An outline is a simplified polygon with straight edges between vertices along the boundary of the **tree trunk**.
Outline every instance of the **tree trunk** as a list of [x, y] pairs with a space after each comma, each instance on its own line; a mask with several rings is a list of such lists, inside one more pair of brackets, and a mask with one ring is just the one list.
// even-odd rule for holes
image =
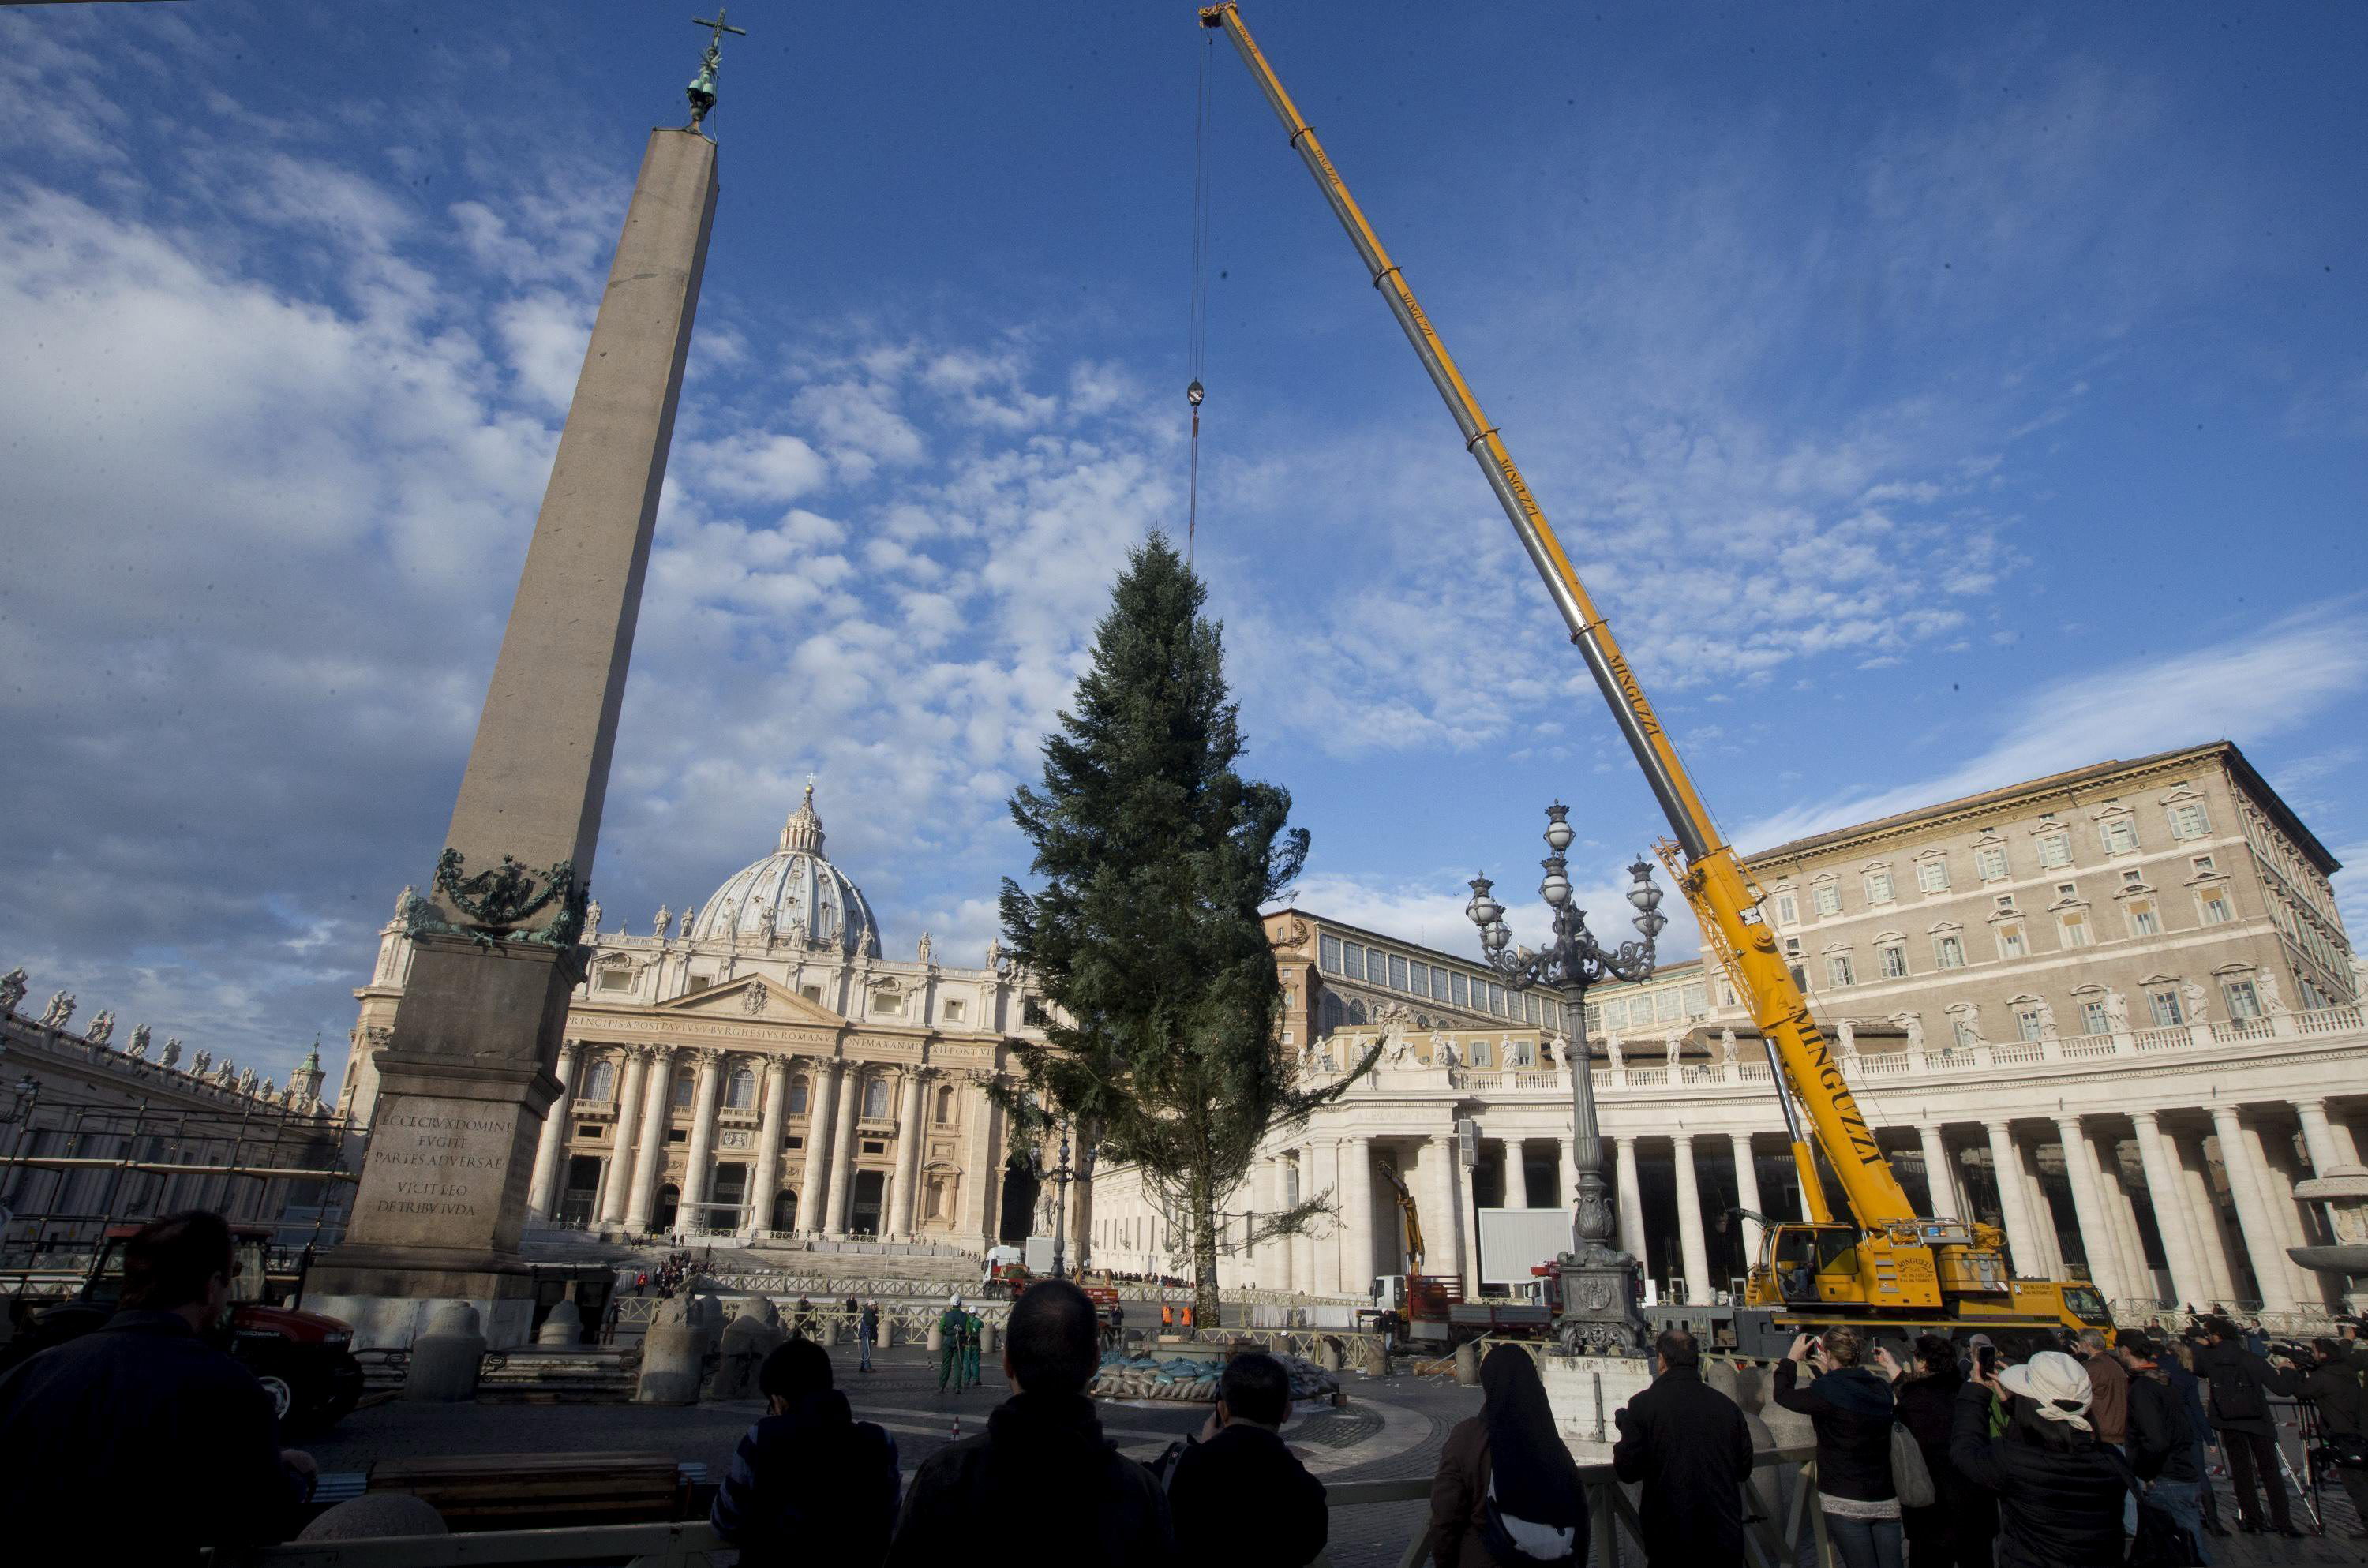
[[1195, 1279], [1195, 1326], [1212, 1329], [1222, 1325], [1218, 1267], [1218, 1240], [1213, 1186], [1203, 1172], [1196, 1172], [1190, 1185]]

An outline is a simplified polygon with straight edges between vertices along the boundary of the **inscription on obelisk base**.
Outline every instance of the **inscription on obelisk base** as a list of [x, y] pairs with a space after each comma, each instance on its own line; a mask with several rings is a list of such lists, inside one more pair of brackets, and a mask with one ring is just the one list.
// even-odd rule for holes
[[358, 1346], [408, 1346], [438, 1301], [470, 1301], [494, 1348], [527, 1341], [539, 1282], [518, 1252], [541, 1120], [561, 1089], [552, 1069], [586, 954], [578, 946], [620, 706], [716, 198], [715, 145], [697, 131], [656, 131], [650, 139], [531, 542], [430, 895], [405, 906], [415, 956], [388, 1043], [375, 1057], [381, 1087], [347, 1238], [313, 1271], [305, 1305], [353, 1323]]

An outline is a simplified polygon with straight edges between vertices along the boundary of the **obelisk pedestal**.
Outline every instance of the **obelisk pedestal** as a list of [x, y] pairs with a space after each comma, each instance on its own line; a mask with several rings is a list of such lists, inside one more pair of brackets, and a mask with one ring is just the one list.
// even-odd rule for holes
[[525, 1343], [534, 1305], [531, 1274], [517, 1255], [541, 1120], [561, 1089], [554, 1069], [571, 994], [584, 975], [580, 934], [621, 699], [717, 193], [714, 143], [694, 131], [652, 132], [529, 549], [430, 894], [406, 908], [415, 957], [388, 1043], [375, 1057], [381, 1089], [347, 1240], [313, 1271], [306, 1305], [353, 1322], [359, 1346], [407, 1345], [436, 1301], [472, 1304], [494, 1349]]

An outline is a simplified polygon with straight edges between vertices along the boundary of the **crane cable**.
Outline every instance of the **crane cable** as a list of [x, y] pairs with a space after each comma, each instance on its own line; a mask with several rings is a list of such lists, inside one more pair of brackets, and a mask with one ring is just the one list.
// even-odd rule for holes
[[1188, 348], [1188, 386], [1186, 394], [1190, 412], [1190, 452], [1188, 487], [1188, 567], [1192, 563], [1196, 549], [1198, 452], [1200, 435], [1200, 408], [1205, 394], [1201, 378], [1205, 347], [1208, 233], [1207, 169], [1207, 139], [1212, 82], [1209, 63], [1216, 35], [1204, 28], [1200, 50], [1196, 99], [1190, 321]]

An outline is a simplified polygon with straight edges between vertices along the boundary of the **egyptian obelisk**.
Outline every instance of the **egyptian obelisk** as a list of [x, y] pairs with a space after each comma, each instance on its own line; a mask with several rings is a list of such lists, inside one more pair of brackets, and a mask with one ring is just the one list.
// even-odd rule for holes
[[406, 910], [416, 950], [390, 1040], [376, 1056], [381, 1089], [347, 1240], [313, 1272], [306, 1304], [354, 1322], [358, 1345], [407, 1344], [434, 1301], [471, 1301], [494, 1348], [523, 1342], [533, 1309], [530, 1281], [518, 1252], [541, 1121], [561, 1089], [553, 1070], [571, 994], [584, 975], [580, 934], [623, 689], [717, 196], [716, 147], [699, 125], [713, 98], [717, 51], [712, 41], [691, 97], [692, 126], [650, 135], [428, 896]]

